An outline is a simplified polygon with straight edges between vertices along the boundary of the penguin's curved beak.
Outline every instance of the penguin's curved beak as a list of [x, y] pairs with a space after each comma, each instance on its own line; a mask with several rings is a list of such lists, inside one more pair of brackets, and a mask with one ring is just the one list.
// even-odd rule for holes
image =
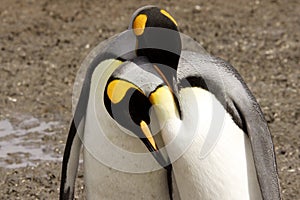
[[146, 121], [141, 121], [140, 125], [141, 129], [148, 141], [151, 146], [151, 149], [155, 151], [159, 150], [158, 149], [157, 145], [148, 126], [145, 122]]
[[148, 149], [149, 151], [156, 160], [162, 167], [166, 168], [169, 166], [170, 162], [168, 155], [167, 156], [166, 152], [162, 152], [162, 150], [160, 150], [156, 142], [150, 129], [147, 124], [143, 121], [140, 124], [141, 129], [145, 137], [141, 138], [140, 138], [145, 145]]

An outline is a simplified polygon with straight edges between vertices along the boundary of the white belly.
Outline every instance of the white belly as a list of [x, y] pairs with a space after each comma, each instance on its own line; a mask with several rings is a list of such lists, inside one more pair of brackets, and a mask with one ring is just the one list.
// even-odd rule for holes
[[[145, 171], [143, 172], [138, 170], [148, 169], [144, 164], [134, 160], [135, 158], [131, 156], [126, 157], [126, 152], [124, 156], [119, 157], [112, 152], [102, 144], [101, 140], [104, 139], [97, 136], [98, 132], [95, 129], [87, 127], [94, 127], [89, 123], [93, 123], [91, 120], [87, 119], [85, 134], [84, 135], [84, 174], [87, 199], [106, 199], [111, 200], [128, 199], [169, 199], [168, 194], [168, 188], [166, 172], [164, 169], [150, 172]], [[147, 150], [140, 140], [132, 137], [121, 131], [115, 133], [110, 139], [116, 144], [113, 145], [119, 145], [128, 151], [137, 152], [142, 152]], [[156, 164], [156, 162], [151, 156], [147, 160]], [[111, 157], [112, 162], [106, 162]], [[134, 163], [135, 167], [130, 165]], [[131, 159], [133, 163], [129, 163]], [[109, 155], [106, 158], [105, 154]], [[135, 169], [137, 173], [134, 173]]]
[[135, 174], [118, 171], [108, 167], [96, 161], [93, 156], [86, 151], [84, 153], [84, 165], [85, 187], [88, 200], [99, 199], [118, 200], [123, 199], [127, 200], [136, 199], [152, 200], [153, 199], [163, 199], [161, 200], [169, 199], [168, 195], [168, 191], [166, 178], [166, 174], [164, 170], [140, 174]]
[[[188, 89], [187, 88], [182, 90], [180, 94], [181, 102], [181, 107], [184, 118], [183, 122], [177, 119], [171, 120], [165, 124], [163, 131], [163, 136], [165, 143], [169, 143], [173, 140], [173, 144], [167, 148], [169, 155], [173, 160], [177, 159], [173, 164], [174, 171], [178, 189], [182, 200], [191, 199], [201, 199], [205, 200], [209, 199], [216, 200], [220, 199], [231, 200], [261, 199], [261, 195], [256, 175], [251, 148], [248, 137], [233, 121], [213, 95], [204, 90], [198, 88]], [[179, 142], [191, 140], [192, 137], [192, 141], [187, 149], [178, 160], [178, 149], [184, 149], [184, 142]], [[174, 139], [175, 134], [179, 139], [177, 143]], [[189, 95], [194, 92], [194, 98]], [[193, 136], [194, 130], [198, 132]], [[194, 126], [198, 124], [198, 129]]]

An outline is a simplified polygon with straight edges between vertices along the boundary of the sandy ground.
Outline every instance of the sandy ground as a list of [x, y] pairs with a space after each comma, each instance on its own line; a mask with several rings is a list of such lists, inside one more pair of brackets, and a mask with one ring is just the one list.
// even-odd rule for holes
[[[0, 93], [0, 126], [0, 133], [12, 133], [5, 136], [0, 135], [0, 152], [5, 156], [0, 158], [0, 199], [57, 199], [61, 165], [60, 160], [63, 150], [71, 115], [71, 98], [74, 79], [81, 63], [90, 50], [100, 42], [127, 28], [131, 14], [139, 7], [146, 4], [142, 1], [111, 0], [106, 2], [77, 0], [73, 1], [43, 0], [2, 0], [0, 4]], [[200, 0], [177, 1], [162, 2], [149, 0], [149, 4], [154, 4], [167, 9], [177, 20], [182, 32], [189, 35], [202, 44], [207, 51], [228, 61], [237, 68], [259, 101], [268, 121], [274, 140], [283, 199], [300, 199], [300, 99], [299, 95], [300, 63], [300, 4], [298, 0], [285, 1], [281, 0], [251, 1], [234, 0], [209, 2]], [[4, 142], [17, 139], [21, 129], [27, 131], [23, 139], [23, 146], [32, 143], [31, 147], [55, 159], [34, 158], [29, 164], [34, 166], [16, 167], [20, 164], [27, 164], [31, 154], [20, 151], [5, 154]], [[82, 199], [84, 195], [83, 175], [80, 169], [77, 183], [76, 198]], [[50, 125], [40, 127], [41, 122]], [[31, 129], [38, 126], [38, 129]]]

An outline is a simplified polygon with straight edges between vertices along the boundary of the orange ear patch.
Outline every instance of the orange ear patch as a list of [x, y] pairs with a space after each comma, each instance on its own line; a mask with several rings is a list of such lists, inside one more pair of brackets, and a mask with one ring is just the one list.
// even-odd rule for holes
[[133, 28], [135, 35], [139, 36], [143, 34], [146, 24], [147, 20], [147, 15], [143, 14], [139, 14], [134, 20], [133, 24]]

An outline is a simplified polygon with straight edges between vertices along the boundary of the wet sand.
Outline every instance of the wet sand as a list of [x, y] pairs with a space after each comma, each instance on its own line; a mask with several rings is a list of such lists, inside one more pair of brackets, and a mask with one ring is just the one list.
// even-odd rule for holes
[[[139, 7], [146, 4], [140, 1], [118, 1], [114, 0], [106, 2], [77, 0], [65, 2], [54, 0], [50, 1], [42, 0], [3, 0], [0, 5], [0, 76], [1, 80], [0, 113], [0, 180], [0, 199], [57, 199], [58, 195], [62, 155], [72, 111], [71, 107], [73, 83], [80, 64], [91, 49], [104, 40], [126, 29], [132, 13]], [[198, 41], [209, 52], [230, 62], [240, 73], [258, 100], [267, 119], [272, 133], [276, 152], [283, 199], [300, 199], [300, 99], [299, 95], [300, 63], [300, 22], [300, 3], [296, 0], [286, 1], [274, 0], [245, 2], [241, 0], [217, 1], [213, 2], [189, 0], [179, 2], [171, 1], [166, 3], [150, 1], [149, 4], [155, 4], [167, 9], [177, 19], [181, 31]], [[84, 189], [82, 169], [80, 168], [77, 181], [76, 198], [83, 199]]]

